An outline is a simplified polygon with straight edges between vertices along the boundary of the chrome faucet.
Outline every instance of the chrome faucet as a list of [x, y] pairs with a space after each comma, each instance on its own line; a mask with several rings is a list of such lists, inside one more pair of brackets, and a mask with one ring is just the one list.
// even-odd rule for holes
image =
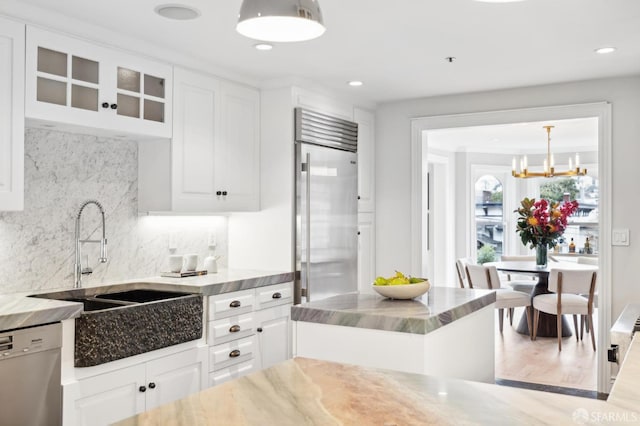
[[[107, 263], [107, 242], [105, 234], [105, 214], [102, 206], [97, 200], [86, 200], [81, 206], [77, 214], [75, 222], [75, 254], [74, 277], [74, 288], [81, 288], [82, 282], [82, 275], [87, 275], [92, 273], [94, 271], [87, 265], [82, 266], [81, 257], [81, 247], [83, 243], [100, 243], [100, 252], [99, 263]], [[100, 211], [102, 218], [102, 239], [98, 240], [80, 239], [80, 223], [82, 214], [85, 207], [90, 204], [95, 204]]]

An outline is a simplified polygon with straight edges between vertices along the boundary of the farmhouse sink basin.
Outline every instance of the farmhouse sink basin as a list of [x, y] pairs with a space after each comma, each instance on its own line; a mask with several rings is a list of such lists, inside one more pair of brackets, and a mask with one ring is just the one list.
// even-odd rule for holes
[[94, 297], [98, 299], [107, 299], [111, 301], [122, 301], [139, 303], [143, 303], [161, 300], [171, 299], [185, 296], [185, 293], [163, 291], [157, 290], [142, 290], [132, 290], [119, 292], [99, 294]]
[[110, 286], [105, 293], [100, 293], [101, 288], [76, 289], [59, 292], [31, 295], [35, 297], [83, 303], [84, 310], [75, 320], [74, 367], [89, 367], [201, 338], [203, 327], [203, 295], [195, 294], [145, 289], [124, 290], [115, 292]]
[[127, 306], [121, 303], [115, 303], [108, 301], [97, 300], [90, 298], [67, 298], [63, 299], [58, 299], [72, 302], [76, 302], [83, 303], [83, 311], [86, 312], [96, 311], [115, 308], [125, 306]]

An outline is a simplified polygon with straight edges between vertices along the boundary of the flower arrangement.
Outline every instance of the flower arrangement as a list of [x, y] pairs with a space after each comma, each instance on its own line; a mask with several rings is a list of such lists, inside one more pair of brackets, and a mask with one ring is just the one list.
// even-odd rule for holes
[[563, 234], [567, 226], [567, 219], [578, 209], [578, 201], [550, 204], [547, 200], [543, 199], [538, 200], [525, 198], [521, 202], [521, 207], [514, 211], [518, 213], [517, 226], [516, 230], [520, 235], [521, 240], [524, 245], [529, 244], [531, 249], [541, 246], [552, 248], [556, 245], [557, 241]]

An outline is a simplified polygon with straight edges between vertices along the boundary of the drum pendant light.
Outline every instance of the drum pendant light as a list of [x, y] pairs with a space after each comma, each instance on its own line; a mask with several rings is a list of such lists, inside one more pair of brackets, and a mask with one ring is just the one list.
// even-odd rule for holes
[[311, 40], [320, 36], [325, 32], [322, 16], [318, 0], [243, 0], [238, 17], [237, 31], [244, 36], [261, 41], [282, 42], [291, 42]]

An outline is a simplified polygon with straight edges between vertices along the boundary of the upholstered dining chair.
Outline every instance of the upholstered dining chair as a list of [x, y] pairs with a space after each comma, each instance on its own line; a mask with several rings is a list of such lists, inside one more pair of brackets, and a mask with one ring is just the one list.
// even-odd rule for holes
[[[552, 293], [536, 295], [533, 299], [534, 318], [533, 335], [533, 341], [536, 337], [540, 311], [558, 316], [558, 351], [562, 350], [562, 326], [561, 315], [566, 314], [573, 315], [574, 325], [577, 341], [579, 334], [577, 322], [577, 315], [586, 315], [588, 319], [593, 349], [596, 350], [595, 338], [593, 324], [593, 301], [595, 290], [597, 274], [596, 270], [585, 270], [552, 268], [549, 273], [548, 288]], [[586, 298], [580, 294], [589, 294]]]
[[530, 308], [531, 302], [530, 294], [513, 290], [508, 287], [501, 287], [497, 270], [495, 266], [475, 265], [470, 264], [466, 266], [466, 273], [469, 287], [475, 289], [489, 289], [496, 290], [496, 301], [495, 308], [498, 309], [499, 317], [499, 329], [502, 334], [503, 330], [504, 314], [504, 309], [508, 309], [510, 314], [511, 325], [513, 320], [513, 312], [511, 309], [517, 307], [525, 307], [527, 322], [530, 333], [532, 329]]
[[[530, 293], [532, 292], [533, 288], [537, 282], [537, 276], [532, 276], [527, 278], [521, 279], [513, 279], [512, 274], [507, 274], [507, 284], [511, 286], [514, 290], [519, 291]], [[501, 261], [534, 261], [536, 260], [535, 256], [531, 255], [501, 255]]]
[[467, 287], [466, 266], [468, 264], [473, 264], [474, 262], [469, 258], [460, 258], [456, 260], [456, 270], [460, 287], [463, 288]]
[[[578, 264], [590, 265], [595, 267], [599, 267], [599, 259], [596, 257], [589, 257], [581, 256], [576, 259]], [[588, 316], [582, 315], [580, 322], [580, 339], [582, 339], [583, 335], [584, 326], [586, 325], [586, 330], [588, 334], [589, 332]], [[598, 307], [598, 292], [596, 291], [594, 292], [593, 303], [594, 309]], [[596, 279], [596, 289], [598, 286], [598, 279]], [[582, 297], [588, 297], [588, 294], [583, 294]]]

